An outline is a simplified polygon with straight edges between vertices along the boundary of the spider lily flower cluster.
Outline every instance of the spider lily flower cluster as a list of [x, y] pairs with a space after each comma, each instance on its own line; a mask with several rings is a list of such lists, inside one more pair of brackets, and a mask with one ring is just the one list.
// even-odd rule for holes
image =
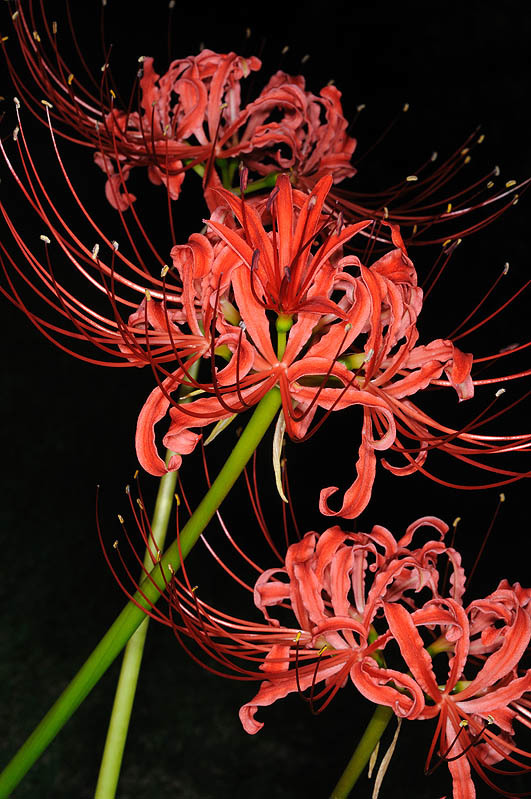
[[[445, 542], [448, 526], [437, 517], [423, 517], [412, 523], [398, 541], [387, 528], [376, 524], [369, 533], [349, 532], [336, 525], [319, 534], [311, 531], [289, 546], [281, 565], [261, 570], [253, 588], [254, 603], [264, 620], [257, 622], [229, 615], [201, 598], [201, 586], [193, 586], [186, 570], [180, 580], [175, 573], [165, 587], [166, 612], [151, 606], [150, 615], [172, 628], [181, 645], [204, 667], [215, 674], [239, 680], [261, 681], [257, 694], [239, 709], [243, 729], [255, 735], [265, 724], [255, 717], [258, 711], [297, 691], [315, 713], [321, 713], [349, 682], [369, 702], [390, 707], [399, 718], [415, 721], [436, 720], [435, 732], [427, 753], [425, 771], [429, 774], [446, 762], [452, 778], [455, 799], [475, 799], [472, 770], [494, 790], [499, 790], [489, 775], [520, 774], [530, 770], [529, 753], [516, 746], [514, 722], [530, 726], [529, 704], [531, 673], [521, 664], [531, 638], [531, 590], [503, 580], [491, 595], [464, 603], [466, 579], [459, 552]], [[413, 542], [421, 533], [437, 535], [416, 547]], [[504, 759], [513, 769], [504, 770], [499, 765]], [[141, 529], [149, 529], [146, 517]], [[148, 533], [143, 538], [152, 547]]]
[[[209, 51], [173, 61], [165, 73], [157, 74], [152, 57], [141, 57], [137, 85], [138, 103], [120, 104], [105, 62], [98, 94], [85, 91], [59, 55], [56, 26], [42, 22], [56, 62], [47, 57], [30, 3], [12, 16], [24, 57], [44, 100], [39, 99], [10, 69], [22, 102], [46, 121], [62, 178], [98, 242], [93, 247], [82, 242], [47, 190], [30, 151], [16, 98], [15, 158], [3, 141], [0, 147], [15, 183], [43, 226], [37, 249], [20, 235], [8, 209], [0, 202], [0, 210], [23, 260], [23, 267], [2, 240], [0, 256], [7, 283], [1, 290], [49, 338], [66, 351], [92, 363], [126, 367], [151, 366], [155, 384], [139, 414], [136, 435], [137, 460], [156, 477], [179, 469], [210, 426], [210, 438], [273, 392], [280, 405], [274, 440], [275, 472], [284, 435], [301, 443], [319, 430], [333, 411], [359, 411], [358, 424], [345, 423], [357, 459], [349, 485], [337, 507], [338, 486], [322, 487], [318, 510], [325, 517], [357, 518], [370, 503], [379, 451], [383, 467], [398, 477], [419, 471], [446, 485], [460, 487], [426, 471], [427, 455], [435, 449], [495, 476], [480, 489], [511, 482], [530, 473], [491, 463], [491, 456], [529, 452], [531, 434], [491, 435], [477, 430], [502, 414], [488, 406], [461, 427], [447, 425], [422, 410], [422, 395], [431, 387], [451, 388], [452, 402], [472, 400], [477, 386], [491, 386], [528, 375], [529, 370], [477, 380], [474, 367], [527, 348], [529, 341], [478, 359], [455, 344], [503, 310], [525, 287], [492, 313], [462, 332], [483, 299], [451, 335], [423, 342], [419, 328], [425, 296], [418, 279], [409, 244], [442, 242], [433, 225], [463, 219], [461, 235], [480, 228], [516, 199], [512, 181], [487, 200], [476, 198], [476, 190], [491, 174], [464, 190], [433, 199], [469, 158], [463, 149], [431, 173], [425, 164], [402, 185], [374, 194], [370, 210], [362, 197], [336, 187], [357, 172], [352, 160], [357, 141], [349, 135], [338, 89], [327, 85], [318, 96], [307, 91], [304, 78], [277, 71], [251, 101], [241, 99], [245, 80], [262, 67], [258, 58]], [[412, 524], [398, 541], [382, 526], [368, 533], [348, 532], [336, 525], [319, 535], [313, 530], [288, 547], [279, 567], [262, 570], [251, 590], [264, 620], [258, 623], [230, 616], [202, 600], [187, 578], [168, 577], [157, 551], [151, 557], [163, 574], [167, 614], [149, 603], [149, 614], [171, 627], [187, 649], [189, 638], [217, 662], [214, 672], [262, 682], [257, 694], [239, 711], [244, 730], [254, 734], [263, 726], [255, 714], [293, 691], [305, 695], [313, 709], [322, 710], [349, 681], [362, 696], [409, 720], [437, 719], [426, 771], [448, 762], [456, 799], [474, 799], [471, 768], [492, 785], [486, 773], [504, 759], [525, 771], [527, 754], [514, 744], [514, 721], [529, 723], [530, 673], [522, 671], [521, 660], [531, 636], [530, 591], [504, 582], [489, 596], [464, 604], [465, 576], [459, 553], [445, 542], [446, 524], [427, 516]], [[116, 211], [127, 242], [124, 249], [92, 218], [67, 173], [56, 134], [95, 150], [94, 159], [106, 175], [106, 198]], [[132, 170], [142, 167], [153, 184], [163, 185], [173, 247], [161, 254], [143, 225], [127, 183]], [[199, 172], [209, 215], [184, 244], [175, 236], [173, 210], [189, 173]], [[77, 277], [108, 302], [109, 312], [72, 288], [54, 262], [58, 250]], [[27, 306], [27, 288], [55, 313], [54, 321]], [[441, 272], [457, 244], [454, 233], [445, 242], [437, 266]], [[439, 536], [415, 548], [412, 542], [419, 528], [433, 528]], [[160, 455], [156, 433], [163, 419], [169, 424], [161, 442], [171, 452], [167, 462]], [[153, 544], [146, 518], [141, 525], [147, 547]], [[471, 223], [467, 215], [491, 207], [500, 204]], [[441, 558], [450, 572], [449, 589], [441, 574]], [[421, 185], [418, 205], [410, 197], [414, 184]], [[97, 349], [97, 357], [86, 353], [85, 344]]]
[[[31, 1], [18, 5], [13, 17], [15, 33], [29, 71], [43, 97], [52, 104], [52, 119], [61, 136], [96, 150], [95, 161], [106, 174], [105, 192], [110, 204], [123, 212], [137, 199], [125, 186], [133, 167], [146, 166], [151, 182], [165, 185], [170, 199], [178, 199], [186, 173], [196, 169], [203, 177], [205, 198], [212, 213], [217, 205], [209, 190], [221, 184], [231, 187], [239, 160], [256, 176], [256, 190], [271, 184], [267, 178], [285, 171], [297, 188], [307, 191], [325, 174], [332, 174], [335, 185], [358, 171], [351, 161], [356, 149], [356, 139], [347, 134], [350, 126], [341, 106], [341, 94], [331, 82], [316, 95], [306, 90], [304, 76], [277, 71], [253, 100], [243, 103], [241, 83], [263, 66], [257, 57], [204, 50], [198, 55], [172, 61], [165, 73], [157, 74], [152, 56], [139, 56], [136, 86], [127, 104], [120, 103], [106, 52], [100, 80], [91, 76], [94, 89], [86, 88], [60, 54], [58, 22], [49, 23], [41, 3], [40, 18]], [[329, 198], [350, 222], [368, 217], [401, 225], [406, 244], [441, 244], [481, 230], [517, 201], [530, 182], [502, 179], [498, 165], [462, 184], [457, 180], [486, 136], [477, 129], [440, 164], [436, 151], [409, 171], [398, 183], [368, 193], [335, 187]], [[7, 61], [15, 89], [37, 117], [43, 118], [41, 98], [22, 81], [8, 54]], [[407, 102], [389, 128], [410, 108]], [[385, 226], [378, 231], [382, 240], [389, 240]], [[363, 103], [356, 108], [356, 119], [365, 107]]]

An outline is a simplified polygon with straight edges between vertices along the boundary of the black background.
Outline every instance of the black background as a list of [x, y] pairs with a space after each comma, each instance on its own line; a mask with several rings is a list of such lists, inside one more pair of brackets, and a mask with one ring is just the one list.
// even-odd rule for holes
[[[19, 312], [3, 302], [2, 489], [0, 509], [3, 573], [0, 589], [3, 625], [0, 677], [2, 688], [2, 758], [8, 758], [29, 734], [121, 609], [124, 600], [103, 560], [95, 529], [95, 485], [102, 485], [102, 526], [109, 545], [119, 533], [115, 515], [127, 506], [123, 489], [136, 468], [133, 439], [136, 416], [153, 382], [148, 371], [99, 369], [68, 357], [46, 342]], [[343, 92], [345, 116], [351, 119], [359, 102], [368, 105], [354, 131], [362, 152], [407, 101], [411, 108], [384, 143], [362, 163], [356, 185], [368, 190], [410, 173], [434, 150], [449, 153], [481, 122], [487, 139], [471, 165], [478, 175], [499, 163], [503, 177], [522, 179], [531, 173], [528, 145], [528, 46], [531, 24], [520, 3], [468, 3], [465, 7], [406, 3], [394, 8], [329, 2], [314, 10], [304, 5], [264, 6], [259, 10], [174, 8], [171, 57], [185, 57], [203, 45], [221, 52], [257, 53], [264, 59], [263, 80], [277, 68], [306, 75], [309, 90], [316, 92], [332, 78]], [[259, 798], [328, 796], [372, 710], [348, 685], [324, 714], [314, 718], [296, 695], [258, 713], [266, 727], [254, 738], [242, 732], [236, 710], [253, 695], [256, 685], [230, 682], [207, 674], [191, 662], [164, 628], [151, 628], [117, 796], [201, 799], [239, 795]], [[445, 336], [485, 291], [506, 260], [511, 263], [503, 300], [528, 277], [528, 201], [527, 196], [489, 229], [465, 241], [426, 308], [420, 325], [422, 341]], [[397, 479], [379, 470], [372, 503], [359, 522], [359, 529], [382, 523], [399, 535], [410, 521], [424, 514], [437, 514], [449, 522], [461, 515], [458, 541], [469, 569], [497, 504], [498, 491], [462, 492], [439, 487], [420, 476]], [[92, 796], [118, 667], [116, 663], [13, 795], [17, 798]], [[287, 447], [296, 507], [305, 530], [326, 528], [314, 508], [324, 469], [327, 484], [348, 485], [356, 442], [340, 413], [309, 445]], [[112, 73], [126, 94], [140, 54], [154, 54], [159, 73], [167, 66], [168, 5], [157, 0], [135, 12], [130, 5], [109, 0], [105, 36], [113, 44]], [[522, 483], [506, 488], [507, 499], [470, 594], [492, 591], [501, 577], [525, 582], [528, 556], [525, 487]], [[438, 797], [452, 791], [444, 767], [428, 779], [421, 773], [433, 727], [427, 722], [404, 726], [381, 796]], [[65, 163], [88, 208], [119, 239], [118, 217], [103, 200], [103, 178], [89, 152], [64, 145]], [[252, 612], [249, 597], [234, 590], [198, 548], [188, 561], [193, 580], [248, 618]], [[479, 354], [491, 353], [526, 336], [525, 302], [520, 303], [473, 343]], [[82, 48], [95, 73], [103, 61], [99, 41], [100, 4], [91, 0], [72, 15]], [[62, 191], [45, 130], [25, 116], [26, 131], [42, 176], [51, 190]], [[168, 251], [169, 239], [153, 206], [158, 192], [139, 178], [133, 187], [139, 198], [137, 205], [161, 254]], [[2, 202], [12, 207], [21, 230], [33, 244], [43, 225], [26, 215], [6, 170], [2, 168]], [[464, 421], [483, 408], [495, 389], [487, 388], [474, 403], [458, 407], [450, 392], [427, 407], [444, 410], [446, 421]], [[181, 240], [201, 226], [200, 195], [192, 190], [175, 215]], [[242, 489], [226, 511], [227, 521], [251, 541], [256, 527]], [[192, 500], [203, 491], [199, 459], [191, 456], [183, 473]], [[67, 23], [62, 3], [46, 3], [50, 19], [57, 19], [69, 52]], [[1, 132], [6, 137], [15, 123], [8, 80], [5, 76], [6, 115]], [[428, 271], [434, 252], [423, 248], [413, 255], [420, 277]], [[229, 432], [211, 450], [213, 472], [233, 434]], [[448, 477], [460, 476], [458, 470], [434, 455], [433, 468]], [[266, 447], [263, 489], [266, 506], [273, 506]], [[370, 785], [362, 777], [355, 796], [370, 796]], [[152, 497], [155, 480], [142, 477], [143, 490]], [[517, 382], [508, 388], [512, 398], [524, 390]], [[492, 795], [478, 780], [478, 796]], [[9, 29], [9, 14], [3, 9], [3, 30]], [[500, 374], [512, 371], [510, 363], [497, 367]], [[483, 482], [483, 475], [468, 475], [472, 482]], [[63, 201], [65, 218], [73, 210]], [[9, 51], [17, 58], [13, 36]]]

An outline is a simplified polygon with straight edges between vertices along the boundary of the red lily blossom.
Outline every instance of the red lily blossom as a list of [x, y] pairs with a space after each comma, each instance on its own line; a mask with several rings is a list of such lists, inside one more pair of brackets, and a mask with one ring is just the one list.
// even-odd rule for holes
[[[231, 357], [236, 363], [234, 383], [219, 379], [215, 368], [211, 384], [197, 384], [203, 395], [184, 406], [175, 403], [171, 396], [182, 380], [182, 363], [173, 375], [165, 371], [140, 414], [137, 432], [137, 451], [140, 462], [151, 473], [161, 475], [167, 470], [155, 447], [154, 426], [169, 409], [170, 426], [163, 443], [179, 453], [182, 439], [188, 453], [199, 436], [190, 430], [226, 419], [254, 405], [276, 384], [282, 393], [283, 414], [287, 433], [293, 440], [305, 440], [319, 407], [325, 414], [356, 405], [363, 406], [362, 437], [354, 484], [347, 490], [340, 511], [331, 510], [327, 500], [338, 489], [330, 487], [321, 491], [320, 512], [352, 518], [360, 514], [369, 500], [376, 467], [376, 450], [395, 449], [406, 457], [406, 467], [397, 467], [384, 460], [384, 466], [397, 475], [422, 470], [429, 450], [435, 447], [478, 466], [477, 455], [528, 447], [531, 437], [523, 435], [497, 445], [497, 439], [444, 427], [411, 404], [410, 397], [441, 378], [443, 371], [461, 400], [473, 396], [472, 355], [460, 352], [450, 340], [440, 339], [418, 346], [417, 318], [422, 305], [422, 292], [398, 229], [390, 228], [395, 249], [366, 267], [357, 256], [342, 256], [342, 247], [370, 223], [365, 222], [343, 227], [323, 212], [332, 179], [323, 177], [308, 195], [293, 189], [287, 177], [281, 176], [266, 205], [253, 207], [222, 188], [215, 193], [236, 217], [238, 228], [220, 222], [221, 207], [207, 224], [212, 232], [210, 238], [194, 233], [188, 245], [173, 247], [172, 258], [181, 275], [198, 275], [205, 285], [219, 287], [203, 295], [202, 305], [214, 304], [220, 317], [239, 326], [238, 340], [245, 349]], [[184, 301], [190, 309], [200, 300], [192, 279], [184, 287]], [[210, 316], [212, 328], [204, 343], [216, 352], [214, 317]], [[487, 466], [511, 481], [517, 473]], [[407, 449], [400, 436], [418, 441], [417, 449]], [[277, 341], [270, 337], [274, 321]]]
[[[174, 60], [162, 76], [155, 71], [152, 57], [142, 57], [138, 85], [140, 96], [137, 110], [117, 108], [115, 91], [110, 88], [106, 68], [103, 72], [99, 98], [79, 85], [58, 54], [56, 40], [51, 34], [45, 16], [42, 21], [58, 60], [59, 68], [47, 55], [40, 36], [32, 34], [35, 24], [33, 10], [30, 3], [29, 20], [20, 7], [15, 18], [15, 27], [22, 51], [33, 78], [48, 102], [52, 104], [51, 116], [61, 135], [96, 149], [95, 160], [107, 177], [105, 190], [108, 201], [122, 212], [136, 199], [125, 187], [132, 167], [147, 167], [149, 179], [156, 184], [165, 183], [170, 199], [178, 199], [186, 170], [198, 167], [204, 174], [205, 197], [211, 211], [215, 210], [210, 189], [221, 184], [215, 169], [226, 169], [225, 160], [236, 164], [241, 160], [260, 176], [287, 170], [300, 188], [312, 187], [323, 174], [333, 174], [336, 182], [356, 172], [349, 163], [357, 141], [346, 134], [347, 124], [342, 111], [339, 91], [333, 86], [324, 87], [318, 96], [306, 91], [304, 78], [278, 71], [254, 100], [242, 107], [240, 81], [262, 66], [255, 56], [244, 58], [234, 53], [221, 54], [205, 49], [196, 56]], [[38, 116], [43, 116], [40, 101], [20, 80], [15, 70], [10, 68], [16, 91]]]
[[[305, 91], [304, 77], [277, 72], [255, 100], [240, 107], [240, 80], [262, 66], [257, 58], [204, 51], [197, 56], [175, 60], [160, 77], [154, 70], [152, 58], [142, 58], [138, 77], [139, 103], [133, 107], [134, 89], [128, 104], [119, 103], [109, 67], [106, 63], [99, 80], [90, 75], [95, 91], [82, 85], [59, 51], [56, 24], [50, 25], [42, 6], [39, 19], [30, 0], [26, 13], [20, 3], [13, 17], [16, 35], [31, 77], [40, 91], [35, 94], [20, 77], [7, 52], [7, 62], [17, 92], [36, 116], [44, 120], [40, 93], [53, 105], [52, 116], [58, 133], [75, 142], [96, 149], [96, 163], [107, 173], [106, 195], [111, 204], [123, 211], [136, 199], [125, 187], [132, 167], [144, 166], [152, 183], [165, 183], [170, 199], [178, 198], [186, 170], [206, 166], [204, 177], [205, 195], [211, 211], [215, 208], [210, 189], [219, 185], [218, 168], [227, 181], [241, 159], [258, 176], [287, 171], [296, 187], [307, 190], [325, 173], [333, 174], [335, 184], [358, 171], [350, 162], [357, 143], [348, 133], [338, 90], [329, 84], [317, 96]], [[530, 181], [499, 180], [498, 166], [462, 186], [456, 180], [485, 136], [476, 130], [440, 165], [436, 152], [393, 185], [367, 193], [349, 189], [334, 189], [329, 198], [351, 222], [368, 217], [400, 225], [407, 245], [450, 242], [483, 228], [518, 200]], [[376, 236], [387, 243], [390, 229], [378, 223]]]
[[[421, 592], [428, 591], [432, 597], [440, 597], [438, 558], [446, 558], [451, 565], [450, 592], [455, 602], [460, 601], [464, 588], [464, 574], [459, 553], [443, 542], [448, 526], [436, 517], [423, 517], [410, 525], [398, 542], [385, 527], [375, 525], [369, 533], [344, 532], [337, 524], [321, 534], [309, 532], [298, 542], [290, 545], [279, 567], [262, 570], [245, 555], [245, 560], [260, 573], [252, 589], [223, 564], [208, 542], [207, 547], [229, 575], [250, 591], [265, 621], [258, 623], [239, 619], [217, 610], [201, 599], [191, 585], [184, 564], [182, 581], [174, 574], [163, 595], [170, 610], [164, 611], [152, 604], [148, 614], [173, 628], [175, 634], [194, 658], [199, 659], [185, 642], [188, 637], [219, 666], [211, 666], [198, 659], [210, 671], [237, 679], [262, 681], [257, 695], [240, 709], [240, 717], [245, 730], [253, 735], [264, 726], [254, 718], [258, 707], [267, 706], [293, 692], [309, 689], [311, 706], [324, 699], [318, 712], [324, 709], [350, 677], [355, 686], [364, 688], [369, 675], [381, 685], [377, 691], [390, 700], [399, 716], [415, 717], [424, 710], [423, 693], [411, 676], [386, 667], [377, 653], [390, 634], [378, 634], [373, 626], [381, 627], [383, 603], [402, 603], [416, 608]], [[438, 540], [429, 540], [417, 549], [410, 546], [417, 531], [430, 528], [438, 532]], [[153, 548], [147, 515], [138, 526], [148, 547]], [[278, 609], [283, 622], [271, 615], [272, 608]], [[222, 523], [229, 542], [241, 552]], [[318, 692], [317, 685], [324, 681], [324, 688]]]
[[[521, 699], [531, 688], [531, 669], [519, 677], [517, 669], [531, 639], [531, 618], [519, 601], [517, 592], [505, 588], [503, 602], [511, 603], [504, 608], [499, 593], [471, 603], [466, 610], [454, 599], [432, 599], [421, 609], [410, 614], [401, 604], [384, 602], [383, 608], [392, 638], [397, 643], [408, 669], [427, 698], [425, 709], [414, 715], [416, 719], [437, 718], [437, 726], [427, 759], [426, 770], [431, 771], [430, 765], [438, 742], [440, 763], [446, 761], [453, 779], [454, 799], [473, 799], [476, 795], [471, 776], [471, 767], [494, 789], [500, 791], [487, 775], [486, 770], [501, 774], [522, 773], [502, 770], [493, 764], [505, 759], [525, 772], [531, 767], [520, 759], [531, 755], [518, 748], [514, 742], [513, 720], [529, 723], [520, 708]], [[450, 651], [447, 681], [440, 686], [418, 628], [439, 628], [448, 645], [439, 649]], [[503, 626], [492, 636], [492, 628], [486, 627], [482, 636], [490, 644], [477, 648], [471, 640], [471, 628], [479, 632], [480, 619], [485, 613], [503, 621]], [[478, 669], [474, 664], [473, 651], [482, 651], [482, 664]], [[367, 691], [366, 686], [357, 685], [361, 691], [372, 698], [373, 691]], [[366, 684], [371, 684], [372, 674]], [[391, 703], [382, 698], [384, 704]]]

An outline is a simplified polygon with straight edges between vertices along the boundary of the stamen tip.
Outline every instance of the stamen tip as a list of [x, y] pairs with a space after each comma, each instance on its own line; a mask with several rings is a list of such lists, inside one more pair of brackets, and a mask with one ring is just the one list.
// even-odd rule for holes
[[41, 240], [47, 244], [50, 244], [51, 242], [50, 238], [46, 235], [45, 234], [41, 234], [40, 236], [40, 240]]

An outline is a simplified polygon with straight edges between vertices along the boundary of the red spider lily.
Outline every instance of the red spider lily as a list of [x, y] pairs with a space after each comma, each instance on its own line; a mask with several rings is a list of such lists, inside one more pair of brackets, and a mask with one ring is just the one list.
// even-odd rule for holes
[[[240, 108], [240, 79], [261, 67], [259, 59], [209, 52], [174, 61], [162, 76], [154, 72], [152, 58], [141, 58], [138, 87], [140, 99], [135, 103], [135, 88], [128, 103], [121, 103], [107, 62], [98, 80], [88, 73], [94, 88], [90, 90], [80, 83], [58, 49], [56, 22], [50, 26], [41, 0], [39, 18], [30, 0], [26, 14], [20, 4], [14, 17], [14, 28], [31, 77], [44, 97], [55, 106], [51, 114], [60, 134], [82, 145], [97, 148], [96, 162], [107, 173], [106, 194], [112, 205], [124, 211], [136, 199], [125, 187], [132, 167], [146, 166], [151, 181], [166, 184], [169, 198], [178, 198], [185, 171], [206, 163], [205, 188], [210, 210], [215, 210], [210, 188], [219, 184], [218, 168], [229, 186], [239, 159], [258, 175], [287, 171], [298, 188], [309, 189], [325, 173], [333, 174], [335, 184], [357, 172], [350, 162], [357, 141], [348, 135], [338, 90], [330, 85], [321, 90], [319, 97], [305, 91], [304, 77], [277, 72], [255, 100]], [[394, 185], [368, 193], [338, 188], [329, 196], [350, 221], [371, 217], [400, 225], [407, 245], [441, 243], [458, 239], [485, 227], [514, 203], [530, 181], [505, 180], [497, 187], [498, 166], [462, 185], [456, 179], [471, 159], [471, 151], [485, 138], [475, 130], [440, 166], [435, 152]], [[34, 114], [42, 119], [41, 98], [26, 86], [7, 56], [7, 61], [16, 90]], [[359, 163], [388, 134], [386, 129], [359, 159]], [[378, 238], [387, 242], [389, 229], [378, 226]], [[88, 69], [78, 48], [83, 68]]]
[[[350, 677], [355, 686], [364, 685], [369, 675], [380, 683], [379, 693], [388, 698], [399, 715], [414, 717], [424, 709], [423, 693], [411, 676], [386, 667], [378, 653], [389, 637], [389, 632], [377, 633], [383, 619], [381, 608], [384, 602], [417, 606], [421, 591], [427, 590], [432, 597], [439, 597], [438, 559], [445, 556], [452, 565], [451, 595], [458, 603], [464, 590], [464, 575], [459, 554], [443, 542], [448, 526], [436, 517], [424, 517], [411, 524], [399, 541], [383, 526], [374, 526], [370, 533], [349, 533], [334, 525], [321, 535], [310, 531], [298, 542], [290, 545], [280, 567], [263, 570], [239, 549], [223, 524], [223, 528], [231, 544], [259, 574], [254, 587], [250, 587], [228, 568], [207, 542], [208, 548], [225, 571], [253, 594], [255, 604], [264, 616], [265, 623], [246, 621], [221, 612], [198, 597], [197, 587], [192, 588], [185, 566], [183, 581], [174, 574], [164, 593], [169, 610], [165, 612], [151, 604], [148, 613], [157, 620], [172, 627], [176, 636], [194, 659], [214, 673], [240, 680], [262, 680], [257, 696], [239, 710], [245, 731], [254, 734], [264, 725], [253, 718], [259, 706], [267, 706], [293, 692], [301, 693], [310, 688], [311, 709], [322, 699], [318, 712], [324, 709]], [[140, 519], [133, 505], [136, 522], [156, 564], [158, 556], [144, 508]], [[440, 540], [429, 540], [419, 548], [411, 548], [411, 542], [416, 532], [423, 528], [435, 528]], [[190, 638], [204, 655], [196, 654], [185, 641]], [[277, 608], [282, 621], [270, 616], [271, 608]], [[217, 663], [213, 666], [203, 661], [205, 653]], [[316, 686], [324, 680], [325, 685], [319, 692]], [[119, 577], [122, 588], [131, 596]], [[107, 557], [115, 576], [116, 571]]]
[[[459, 351], [450, 340], [439, 339], [419, 347], [416, 320], [422, 305], [422, 291], [417, 285], [416, 272], [396, 227], [390, 229], [395, 248], [367, 268], [357, 256], [341, 256], [341, 248], [369, 222], [344, 227], [322, 211], [333, 179], [322, 178], [308, 196], [292, 188], [288, 178], [282, 175], [261, 212], [222, 188], [216, 193], [237, 218], [238, 230], [213, 218], [206, 222], [219, 241], [214, 248], [206, 236], [194, 234], [187, 246], [175, 246], [171, 255], [180, 273], [200, 276], [204, 285], [215, 286], [223, 274], [223, 285], [206, 301], [240, 327], [233, 383], [219, 380], [215, 369], [211, 386], [201, 382], [202, 396], [182, 407], [170, 397], [182, 379], [182, 363], [174, 374], [165, 371], [140, 414], [137, 432], [137, 454], [145, 470], [160, 476], [167, 470], [155, 447], [154, 426], [169, 409], [170, 425], [163, 444], [181, 454], [190, 452], [199, 436], [190, 430], [224, 420], [256, 404], [275, 384], [280, 387], [286, 431], [293, 440], [303, 441], [324, 422], [322, 418], [309, 430], [319, 408], [328, 413], [361, 404], [364, 415], [356, 481], [346, 492], [340, 511], [331, 510], [327, 499], [338, 489], [330, 487], [321, 491], [320, 512], [352, 518], [360, 514], [369, 500], [376, 467], [375, 451], [393, 448], [406, 458], [406, 466], [397, 467], [384, 460], [384, 467], [399, 475], [423, 470], [429, 449], [439, 448], [466, 462], [480, 466], [477, 456], [528, 448], [531, 438], [527, 434], [505, 439], [474, 434], [475, 419], [462, 432], [439, 424], [412, 404], [409, 397], [433, 383], [452, 385], [462, 400], [473, 395], [472, 356]], [[484, 464], [484, 468], [504, 476], [502, 482], [518, 479], [518, 473]], [[191, 280], [183, 298], [190, 308], [199, 298]], [[207, 344], [215, 352], [214, 318], [210, 316], [212, 329]], [[402, 438], [418, 442], [415, 448], [408, 448]], [[270, 336], [274, 322], [276, 341]], [[444, 371], [449, 381], [439, 380]]]
[[[185, 171], [203, 164], [206, 199], [212, 212], [211, 186], [220, 184], [214, 167], [219, 167], [227, 179], [241, 159], [260, 176], [288, 170], [299, 187], [311, 187], [323, 174], [333, 174], [336, 182], [356, 172], [349, 163], [357, 141], [346, 134], [347, 122], [343, 116], [339, 92], [333, 85], [323, 88], [318, 97], [305, 90], [305, 79], [301, 76], [292, 77], [280, 71], [273, 76], [255, 100], [241, 108], [240, 81], [252, 72], [260, 69], [261, 63], [257, 57], [244, 58], [233, 53], [219, 54], [204, 49], [199, 55], [173, 61], [162, 76], [154, 71], [152, 58], [140, 58], [138, 110], [120, 110], [115, 106], [116, 94], [111, 86], [107, 67], [103, 71], [98, 95], [79, 85], [59, 53], [55, 29], [50, 29], [41, 5], [44, 28], [55, 57], [49, 57], [35, 28], [35, 17], [30, 3], [28, 17], [20, 7], [15, 19], [15, 27], [22, 52], [32, 76], [48, 102], [53, 103], [52, 118], [64, 137], [97, 148], [95, 161], [107, 174], [106, 197], [115, 208], [124, 211], [136, 198], [127, 191], [126, 182], [133, 166], [147, 167], [149, 179], [156, 184], [165, 183], [170, 199], [178, 199]], [[34, 113], [42, 117], [41, 101], [21, 82], [8, 57], [11, 75], [17, 91]]]
[[[471, 766], [490, 787], [508, 796], [518, 796], [497, 788], [485, 771], [501, 774], [521, 773], [531, 769], [521, 758], [530, 758], [531, 754], [519, 749], [514, 742], [514, 719], [529, 724], [521, 700], [531, 688], [531, 669], [518, 677], [517, 669], [531, 639], [531, 617], [521, 605], [516, 591], [512, 591], [511, 603], [504, 607], [496, 594], [471, 604], [466, 610], [453, 599], [432, 599], [421, 609], [410, 613], [401, 605], [384, 601], [383, 607], [391, 636], [388, 640], [396, 641], [409, 671], [427, 698], [424, 709], [415, 715], [416, 719], [437, 718], [437, 725], [426, 763], [428, 773], [446, 760], [453, 779], [454, 799], [474, 799], [476, 793], [471, 777]], [[442, 650], [451, 650], [447, 681], [439, 686], [430, 658], [417, 628], [439, 628], [448, 643]], [[470, 618], [474, 629], [479, 632], [479, 619], [486, 609], [504, 623], [498, 635], [492, 636], [492, 628], [486, 627], [483, 632], [490, 643], [483, 653], [482, 664], [478, 670], [470, 653], [478, 649], [471, 641]], [[358, 683], [358, 688], [370, 698], [375, 694], [374, 677], [370, 673], [365, 685]], [[519, 770], [505, 771], [493, 765], [505, 758]], [[438, 743], [440, 761], [435, 766], [429, 767]], [[511, 589], [505, 589], [503, 602], [508, 602]], [[382, 697], [382, 704], [391, 704]]]

